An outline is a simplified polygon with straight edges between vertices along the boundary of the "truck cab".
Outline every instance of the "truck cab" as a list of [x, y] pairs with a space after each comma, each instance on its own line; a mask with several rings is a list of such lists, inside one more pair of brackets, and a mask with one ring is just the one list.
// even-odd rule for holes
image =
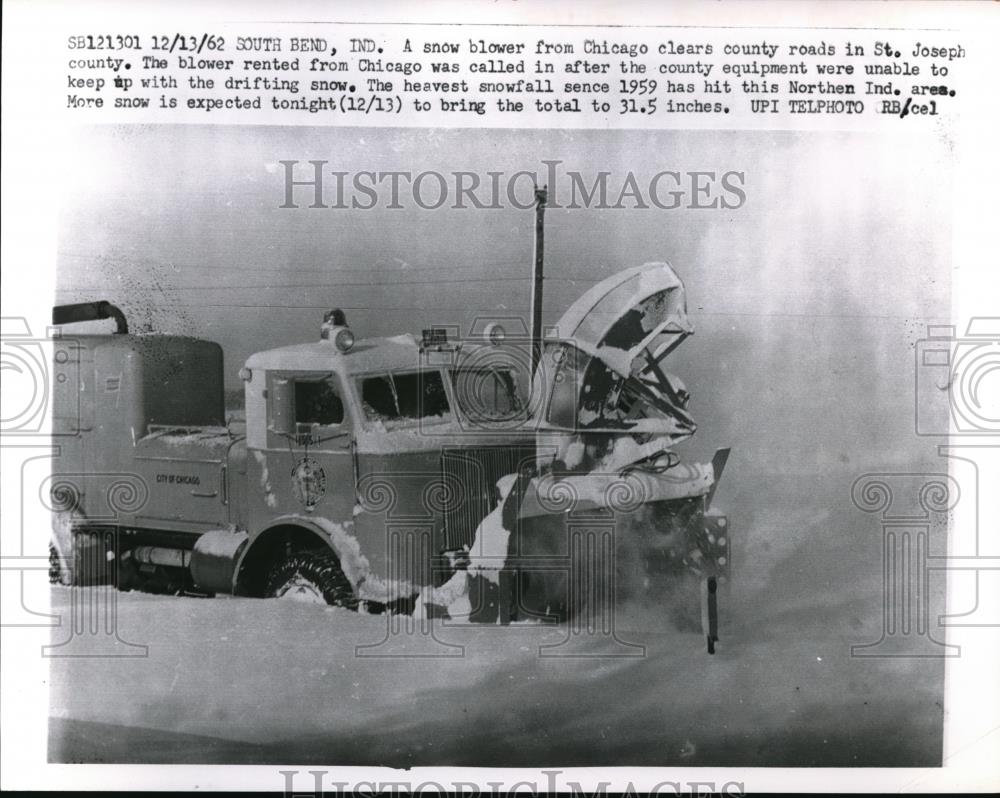
[[[525, 396], [511, 373], [493, 368], [481, 377], [476, 404], [466, 400], [471, 371], [461, 368], [462, 347], [432, 335], [356, 339], [348, 326], [336, 326], [317, 341], [254, 354], [241, 372], [246, 392], [248, 519], [252, 547], [268, 536], [291, 538], [295, 545], [310, 545], [304, 529], [330, 541], [356, 599], [388, 605], [446, 577], [472, 545], [478, 523], [496, 506], [496, 481], [535, 458], [535, 435], [528, 427], [512, 428], [512, 420], [524, 410]], [[251, 558], [238, 577], [241, 592], [274, 593], [282, 590]], [[489, 395], [488, 408], [480, 400]]]

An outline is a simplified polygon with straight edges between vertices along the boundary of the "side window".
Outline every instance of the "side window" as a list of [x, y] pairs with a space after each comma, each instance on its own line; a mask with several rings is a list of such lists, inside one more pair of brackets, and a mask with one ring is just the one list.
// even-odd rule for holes
[[323, 426], [340, 425], [344, 419], [344, 405], [332, 381], [328, 379], [319, 381], [295, 380], [294, 385], [295, 407], [295, 420], [297, 425], [311, 426], [315, 424]]
[[[270, 373], [268, 377], [268, 446], [278, 446], [289, 440], [317, 443], [329, 438], [320, 428], [338, 427], [346, 422], [345, 405], [336, 378], [331, 374], [318, 375]], [[337, 430], [333, 434], [340, 437], [342, 430]]]
[[580, 413], [577, 406], [577, 387], [581, 369], [587, 362], [588, 358], [574, 346], [561, 343], [551, 343], [546, 345], [545, 355], [555, 366], [549, 403], [546, 413], [546, 419], [554, 425], [572, 430], [581, 424], [593, 423], [594, 413]]

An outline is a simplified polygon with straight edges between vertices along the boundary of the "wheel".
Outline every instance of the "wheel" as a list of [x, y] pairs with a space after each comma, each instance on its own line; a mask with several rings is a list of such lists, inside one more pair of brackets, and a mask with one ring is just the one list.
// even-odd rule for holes
[[326, 604], [356, 609], [358, 603], [350, 583], [344, 574], [334, 553], [329, 551], [302, 551], [293, 553], [281, 562], [275, 564], [267, 575], [265, 597], [300, 601], [307, 603]]

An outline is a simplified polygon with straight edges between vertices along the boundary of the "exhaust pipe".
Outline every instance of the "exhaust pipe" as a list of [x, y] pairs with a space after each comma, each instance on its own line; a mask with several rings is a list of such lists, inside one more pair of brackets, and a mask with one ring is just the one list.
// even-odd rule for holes
[[124, 313], [116, 306], [106, 301], [99, 301], [76, 304], [53, 306], [52, 325], [59, 325], [82, 322], [112, 319], [116, 322], [115, 334], [128, 334], [128, 325]]

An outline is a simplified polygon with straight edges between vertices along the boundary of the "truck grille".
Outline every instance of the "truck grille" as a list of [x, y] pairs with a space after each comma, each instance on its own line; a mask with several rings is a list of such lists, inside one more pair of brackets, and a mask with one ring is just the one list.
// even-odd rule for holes
[[534, 462], [535, 454], [534, 446], [491, 446], [485, 447], [443, 449], [441, 461], [445, 484], [462, 492], [446, 503], [445, 512], [445, 549], [456, 550], [466, 546], [471, 548], [478, 525], [496, 506], [496, 483], [503, 476], [517, 472], [522, 464]]

